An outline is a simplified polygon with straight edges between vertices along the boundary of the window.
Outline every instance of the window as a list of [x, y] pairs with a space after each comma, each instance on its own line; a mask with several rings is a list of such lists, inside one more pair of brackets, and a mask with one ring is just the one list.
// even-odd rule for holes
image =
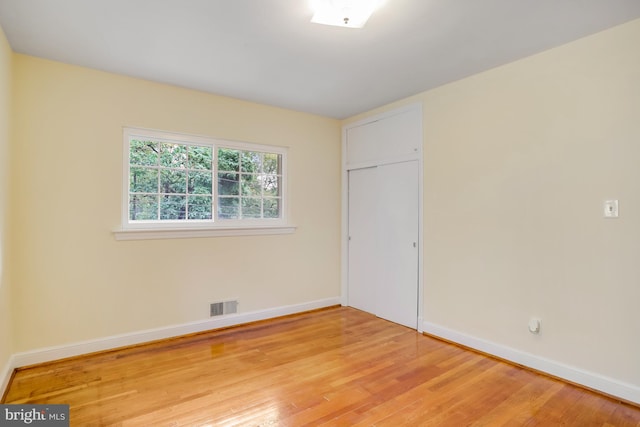
[[286, 179], [286, 148], [211, 139], [207, 138], [132, 128], [124, 128], [125, 152], [125, 184], [123, 202], [123, 230], [145, 230], [238, 228], [242, 229], [281, 226], [285, 225]]

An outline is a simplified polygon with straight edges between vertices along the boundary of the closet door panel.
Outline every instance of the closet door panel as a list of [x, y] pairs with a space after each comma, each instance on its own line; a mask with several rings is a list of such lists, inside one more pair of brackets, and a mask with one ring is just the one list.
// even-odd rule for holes
[[419, 213], [418, 161], [411, 161], [386, 165], [377, 168], [378, 176], [378, 204], [377, 251], [379, 271], [378, 276], [378, 292], [379, 302], [377, 316], [413, 328], [417, 328], [418, 290], [418, 265]]
[[349, 184], [349, 200], [348, 223], [349, 230], [348, 255], [348, 303], [352, 307], [375, 314], [378, 310], [378, 275], [376, 262], [378, 258], [377, 243], [377, 208], [378, 204], [376, 188], [377, 167], [364, 169], [353, 170], [348, 173]]

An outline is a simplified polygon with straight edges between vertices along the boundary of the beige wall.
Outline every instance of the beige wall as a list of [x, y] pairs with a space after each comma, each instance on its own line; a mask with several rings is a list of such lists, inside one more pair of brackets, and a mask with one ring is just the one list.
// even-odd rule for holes
[[[339, 297], [340, 179], [340, 123], [336, 120], [250, 103], [15, 54], [15, 149], [13, 154], [15, 201], [15, 299], [16, 352], [206, 319], [210, 302], [238, 297], [240, 313]], [[120, 225], [123, 144], [122, 126], [133, 126], [289, 147], [290, 217], [297, 230], [293, 235], [133, 241], [115, 241], [111, 232]]]
[[[426, 321], [485, 340], [625, 382], [640, 386], [640, 270], [638, 261], [640, 253], [640, 19], [523, 60], [432, 90], [375, 111], [377, 112], [420, 100], [424, 107], [424, 315]], [[603, 200], [620, 199], [620, 219], [603, 219]], [[530, 315], [542, 318], [541, 335], [529, 334], [527, 325]]]
[[8, 266], [9, 262], [8, 253], [9, 240], [8, 234], [9, 230], [8, 224], [9, 210], [9, 169], [10, 165], [9, 154], [11, 119], [12, 85], [12, 64], [13, 54], [0, 27], [0, 376], [13, 351], [13, 337], [11, 313], [12, 309]]

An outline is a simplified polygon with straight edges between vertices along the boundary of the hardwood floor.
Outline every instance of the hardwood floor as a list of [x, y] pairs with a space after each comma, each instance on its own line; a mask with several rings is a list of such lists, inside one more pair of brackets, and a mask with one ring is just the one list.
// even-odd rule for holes
[[640, 409], [420, 334], [414, 331], [350, 308], [339, 307], [280, 319], [104, 353], [76, 358], [18, 370], [6, 394], [6, 403], [70, 403], [71, 426], [306, 426], [402, 426], [640, 426]]

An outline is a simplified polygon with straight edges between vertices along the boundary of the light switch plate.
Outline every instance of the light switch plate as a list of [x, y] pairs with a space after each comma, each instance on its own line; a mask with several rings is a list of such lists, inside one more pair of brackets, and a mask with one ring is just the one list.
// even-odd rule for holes
[[604, 203], [604, 217], [607, 218], [616, 218], [620, 215], [619, 214], [618, 200], [606, 200]]

